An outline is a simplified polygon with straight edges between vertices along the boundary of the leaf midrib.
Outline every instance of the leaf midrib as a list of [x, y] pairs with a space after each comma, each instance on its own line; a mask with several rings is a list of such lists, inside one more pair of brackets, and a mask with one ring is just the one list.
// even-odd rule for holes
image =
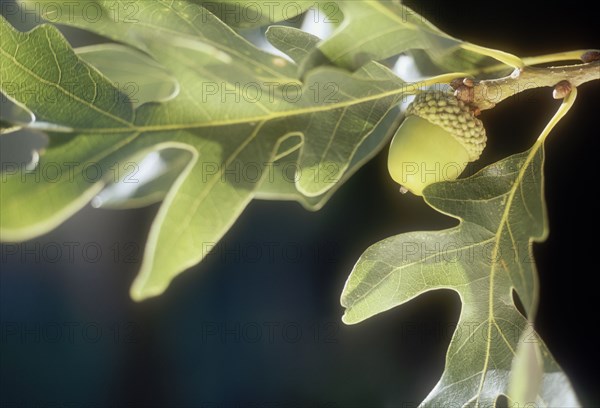
[[282, 118], [312, 114], [316, 114], [353, 106], [368, 102], [377, 101], [385, 98], [399, 96], [405, 94], [411, 94], [415, 91], [407, 90], [404, 86], [400, 88], [347, 101], [331, 104], [314, 106], [293, 110], [277, 111], [264, 115], [251, 116], [243, 118], [235, 118], [203, 122], [195, 122], [183, 124], [157, 125], [134, 125], [122, 128], [115, 127], [105, 128], [72, 128], [72, 132], [78, 132], [113, 133], [132, 131], [143, 132], [156, 132], [186, 130], [213, 127], [238, 125], [250, 122], [266, 122]]
[[[499, 254], [501, 237], [505, 227], [508, 223], [509, 216], [517, 191], [520, 187], [525, 173], [528, 169], [535, 156], [542, 145], [542, 141], [538, 140], [531, 149], [520, 169], [518, 173], [515, 181], [511, 188], [507, 202], [503, 212], [495, 238], [495, 242], [492, 254], [492, 260], [496, 260]], [[495, 321], [494, 312], [494, 281], [498, 262], [493, 261], [491, 266], [490, 273], [488, 293], [488, 322], [486, 350], [480, 382], [476, 396], [476, 406], [479, 406], [481, 394], [487, 373], [490, 358], [491, 346], [492, 325], [496, 325], [501, 334], [501, 330]], [[510, 348], [514, 355], [514, 350]]]

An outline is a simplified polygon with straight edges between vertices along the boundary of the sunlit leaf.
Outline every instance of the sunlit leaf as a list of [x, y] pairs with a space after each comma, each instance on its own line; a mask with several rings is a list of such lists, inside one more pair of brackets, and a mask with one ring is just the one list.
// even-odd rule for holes
[[[164, 196], [164, 200], [151, 229], [141, 270], [131, 294], [138, 299], [161, 293], [175, 276], [201, 260], [206, 254], [206, 249], [219, 240], [256, 194], [273, 189], [265, 188], [272, 164], [290, 155], [296, 155], [294, 181], [276, 188], [286, 195], [292, 186], [304, 197], [321, 197], [354, 170], [382, 144], [365, 143], [374, 129], [404, 93], [404, 84], [387, 69], [373, 62], [354, 74], [331, 68], [320, 68], [310, 72], [302, 81], [297, 77], [298, 67], [280, 58], [257, 50], [203, 8], [187, 3], [141, 2], [137, 23], [102, 20], [88, 28], [139, 48], [164, 65], [181, 86], [181, 92], [168, 102], [144, 104], [135, 110], [127, 95], [99, 72], [78, 57], [55, 29], [44, 25], [29, 33], [18, 33], [2, 20], [2, 91], [22, 102], [35, 113], [42, 126], [59, 131], [51, 134], [51, 143], [29, 179], [36, 182], [23, 182], [22, 169], [12, 168], [5, 176], [2, 199], [2, 240], [23, 240], [39, 235], [55, 227], [97, 195], [106, 185], [129, 176], [149, 153], [175, 149], [187, 151], [191, 156], [187, 165], [179, 174], [169, 173], [168, 177], [173, 183], [166, 196], [163, 183], [152, 184], [156, 189], [140, 190], [141, 203], [149, 203]], [[52, 104], [31, 99], [32, 91], [57, 94]], [[53, 168], [64, 176], [49, 181], [43, 172]]]
[[344, 14], [344, 24], [340, 25], [331, 37], [319, 44], [318, 49], [312, 53], [310, 60], [306, 64], [306, 69], [324, 61], [351, 69], [355, 69], [372, 60], [382, 60], [410, 50], [422, 50], [446, 71], [462, 71], [487, 65], [492, 61], [487, 55], [509, 64], [519, 64], [519, 58], [503, 52], [483, 48], [457, 39], [443, 32], [407, 6], [398, 1], [371, 1], [342, 1], [338, 3]]

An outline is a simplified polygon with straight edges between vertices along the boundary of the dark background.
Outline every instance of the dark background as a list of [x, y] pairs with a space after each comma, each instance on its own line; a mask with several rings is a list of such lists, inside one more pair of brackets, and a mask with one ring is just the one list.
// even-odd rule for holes
[[[130, 301], [128, 290], [138, 268], [145, 239], [158, 206], [140, 210], [118, 211], [85, 209], [51, 233], [27, 244], [34, 250], [56, 243], [99, 244], [104, 254], [97, 263], [86, 262], [77, 250], [72, 264], [66, 257], [55, 263], [29, 255], [26, 263], [12, 257], [2, 257], [0, 288], [1, 347], [0, 406], [54, 407], [71, 406], [301, 407], [416, 406], [434, 386], [442, 372], [451, 326], [460, 313], [459, 297], [449, 291], [432, 292], [356, 326], [343, 326], [339, 295], [355, 261], [368, 246], [391, 235], [414, 230], [446, 228], [456, 223], [428, 208], [419, 198], [400, 195], [387, 173], [385, 150], [347, 183], [319, 213], [308, 213], [295, 203], [254, 201], [226, 236], [216, 253], [175, 280], [164, 296], [139, 303]], [[600, 406], [597, 337], [591, 333], [598, 321], [595, 276], [599, 271], [596, 240], [585, 237], [587, 230], [593, 237], [598, 226], [597, 207], [590, 195], [597, 178], [599, 83], [581, 86], [577, 104], [553, 132], [547, 144], [546, 187], [551, 234], [546, 243], [534, 245], [541, 281], [541, 301], [536, 327], [571, 380], [584, 406]], [[528, 11], [522, 3], [456, 2], [408, 2], [448, 33], [463, 39], [525, 56], [582, 48], [600, 48], [596, 15], [581, 2], [567, 2], [562, 8], [537, 6], [537, 11]], [[558, 105], [547, 89], [531, 91], [482, 115], [491, 141], [481, 165], [529, 148]], [[274, 256], [266, 256], [266, 249], [275, 242]], [[263, 251], [263, 256], [255, 258], [256, 247]]]

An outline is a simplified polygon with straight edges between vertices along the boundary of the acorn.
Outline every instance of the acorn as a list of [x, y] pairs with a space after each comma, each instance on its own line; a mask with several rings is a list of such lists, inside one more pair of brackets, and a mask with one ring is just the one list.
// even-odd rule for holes
[[439, 91], [429, 91], [418, 94], [406, 110], [406, 118], [396, 132], [391, 143], [388, 159], [388, 168], [392, 178], [402, 186], [401, 191], [409, 191], [420, 196], [426, 186], [435, 182], [456, 179], [464, 170], [468, 163], [478, 160], [486, 145], [486, 133], [481, 120], [477, 119], [469, 107], [450, 93]]

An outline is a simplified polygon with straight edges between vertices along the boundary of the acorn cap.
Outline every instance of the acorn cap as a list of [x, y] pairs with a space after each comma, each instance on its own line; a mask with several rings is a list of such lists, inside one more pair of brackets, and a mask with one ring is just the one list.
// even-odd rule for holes
[[431, 123], [440, 127], [456, 138], [467, 151], [471, 162], [479, 159], [486, 145], [487, 138], [485, 129], [481, 120], [477, 119], [467, 105], [449, 93], [441, 91], [429, 91], [418, 94], [406, 110], [406, 116], [414, 115], [425, 119]]

